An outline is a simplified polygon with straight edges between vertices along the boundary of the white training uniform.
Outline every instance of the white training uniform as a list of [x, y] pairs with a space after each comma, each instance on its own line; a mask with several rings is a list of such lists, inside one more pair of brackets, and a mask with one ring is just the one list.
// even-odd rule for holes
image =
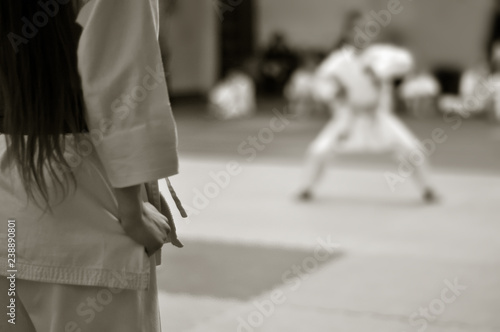
[[316, 89], [317, 98], [322, 100], [329, 105], [332, 112], [332, 118], [310, 146], [305, 179], [303, 185], [305, 190], [309, 190], [319, 178], [325, 162], [332, 153], [387, 152], [394, 152], [398, 154], [410, 153], [419, 147], [419, 141], [392, 112], [392, 101], [393, 95], [392, 78], [403, 75], [411, 70], [413, 63], [412, 55], [403, 49], [388, 45], [374, 45], [359, 54], [348, 48], [332, 53], [318, 68], [316, 76]]
[[[14, 170], [0, 170], [0, 218], [5, 225], [9, 218], [16, 218], [17, 318], [16, 331], [60, 332], [65, 331], [92, 332], [157, 332], [161, 332], [156, 275], [156, 260], [147, 256], [143, 247], [128, 236], [119, 222], [118, 207], [113, 189], [142, 184], [175, 175], [178, 170], [176, 127], [171, 110], [158, 40], [159, 26], [158, 0], [91, 0], [79, 11], [78, 22], [83, 29], [78, 48], [78, 62], [86, 108], [86, 116], [90, 134], [81, 137], [88, 143], [80, 146], [80, 153], [74, 153], [67, 138], [67, 157], [77, 184], [60, 204], [52, 204], [52, 213], [46, 213], [34, 204], [28, 204], [24, 189]], [[0, 229], [0, 289], [8, 289], [6, 274], [8, 269], [7, 249], [7, 226]], [[0, 161], [6, 154], [6, 135], [0, 135]], [[54, 187], [50, 187], [50, 194], [56, 202], [62, 194]], [[7, 292], [1, 291], [0, 303], [4, 303]]]

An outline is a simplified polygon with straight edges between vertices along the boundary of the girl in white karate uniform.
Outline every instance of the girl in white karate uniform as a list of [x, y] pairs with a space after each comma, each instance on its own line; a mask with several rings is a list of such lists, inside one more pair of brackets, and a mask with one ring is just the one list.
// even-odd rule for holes
[[[15, 297], [17, 310], [16, 325], [7, 324], [4, 316], [0, 321], [15, 331], [62, 332], [116, 332], [161, 332], [157, 296], [155, 252], [176, 236], [165, 216], [145, 200], [151, 192], [156, 200], [160, 192], [143, 189], [145, 183], [157, 184], [157, 180], [176, 174], [178, 169], [176, 129], [170, 107], [158, 42], [159, 21], [157, 0], [96, 0], [72, 2], [25, 0], [21, 1], [2, 1], [0, 5], [0, 33], [1, 37], [0, 69], [1, 131], [0, 140], [0, 249], [0, 275], [8, 275], [7, 270], [16, 270], [17, 285]], [[16, 219], [16, 257], [7, 251], [7, 219]], [[38, 28], [32, 24], [40, 22], [41, 13], [48, 17], [46, 24]], [[0, 277], [0, 288], [7, 291], [6, 277]], [[6, 291], [1, 291], [0, 301], [8, 301]]]
[[[335, 153], [384, 152], [393, 151], [398, 157], [407, 158], [411, 153], [420, 150], [420, 142], [392, 112], [393, 108], [393, 78], [403, 75], [411, 70], [413, 61], [410, 53], [400, 48], [387, 45], [375, 45], [361, 51], [346, 43], [341, 49], [333, 52], [320, 66], [317, 71], [316, 92], [318, 97], [327, 103], [332, 111], [332, 118], [309, 148], [299, 196], [303, 200], [311, 199], [314, 188], [323, 175], [326, 164], [330, 156]], [[422, 162], [415, 169], [413, 176], [419, 186], [426, 201], [434, 201], [436, 197], [428, 181], [425, 166], [426, 162]]]

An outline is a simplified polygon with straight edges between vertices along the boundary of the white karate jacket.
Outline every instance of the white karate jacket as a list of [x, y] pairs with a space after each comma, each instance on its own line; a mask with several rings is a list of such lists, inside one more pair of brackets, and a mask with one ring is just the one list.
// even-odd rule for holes
[[[126, 235], [118, 220], [118, 207], [112, 189], [140, 184], [175, 175], [178, 169], [176, 128], [171, 111], [158, 42], [158, 0], [90, 0], [79, 13], [78, 22], [83, 28], [78, 51], [79, 69], [82, 79], [88, 126], [94, 147], [84, 149], [84, 155], [72, 159], [72, 169], [78, 186], [65, 197], [54, 195], [53, 213], [45, 213], [33, 204], [27, 204], [26, 194], [16, 173], [2, 170], [0, 174], [0, 225], [6, 225], [8, 219], [16, 219], [16, 254], [15, 267], [18, 279], [55, 283], [141, 290], [149, 287], [151, 263], [143, 248]], [[0, 227], [0, 275], [5, 275], [10, 268], [7, 253], [7, 227]], [[5, 136], [0, 135], [0, 159], [6, 152]], [[63, 197], [62, 203], [56, 204]]]

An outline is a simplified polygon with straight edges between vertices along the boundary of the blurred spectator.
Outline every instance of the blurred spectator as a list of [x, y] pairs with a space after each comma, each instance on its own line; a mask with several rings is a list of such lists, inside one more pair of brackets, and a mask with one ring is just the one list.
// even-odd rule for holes
[[459, 88], [460, 95], [465, 96], [474, 95], [476, 88], [487, 80], [489, 75], [489, 69], [487, 63], [481, 62], [475, 66], [464, 71], [461, 78]]
[[[500, 40], [497, 40], [491, 42], [491, 53], [489, 57], [490, 61], [490, 75], [488, 81], [488, 89], [493, 95], [490, 106], [491, 106], [491, 110], [490, 114], [492, 119], [500, 123]], [[500, 15], [497, 11], [496, 30], [500, 34]], [[500, 35], [497, 35], [496, 38], [500, 38]]]
[[461, 74], [457, 94], [445, 94], [440, 98], [439, 105], [440, 109], [445, 113], [454, 113], [458, 114], [464, 118], [485, 114], [491, 119], [496, 121], [500, 121], [500, 65], [500, 43], [494, 42], [492, 48], [492, 53], [489, 57], [490, 61], [489, 65], [486, 61], [481, 61], [473, 67], [467, 69]]
[[286, 86], [284, 93], [288, 103], [290, 112], [300, 117], [310, 115], [322, 109], [322, 103], [315, 98], [314, 90], [315, 88], [315, 75], [319, 60], [318, 56], [312, 53], [305, 53], [303, 57], [301, 66], [294, 72]]
[[[476, 101], [467, 105], [471, 114], [478, 114], [487, 112], [491, 101], [491, 95], [484, 85], [489, 84], [488, 81], [490, 74], [488, 66], [486, 62], [482, 62], [474, 67], [467, 69], [462, 75], [460, 83], [460, 95], [463, 101], [475, 99]], [[479, 89], [484, 88], [486, 93], [485, 95], [478, 94]]]
[[491, 49], [491, 54], [489, 55], [490, 65], [490, 72], [492, 73], [496, 73], [500, 72], [500, 40], [493, 43]]
[[275, 33], [268, 48], [264, 51], [261, 64], [262, 86], [264, 92], [271, 94], [281, 94], [286, 83], [297, 66], [297, 57], [290, 49], [287, 44], [285, 37], [279, 33]]
[[410, 76], [405, 79], [399, 89], [400, 95], [407, 110], [412, 114], [417, 117], [427, 116], [436, 112], [436, 106], [437, 98], [440, 93], [440, 88], [439, 83], [436, 78], [429, 73], [421, 73]]
[[491, 65], [492, 71], [489, 78], [488, 82], [490, 91], [492, 91], [493, 95], [491, 105], [491, 117], [495, 121], [500, 123], [500, 42], [496, 42], [493, 48]]
[[210, 114], [219, 119], [226, 120], [245, 117], [252, 115], [255, 111], [256, 107], [255, 94], [255, 84], [251, 77], [242, 70], [233, 70], [228, 75], [226, 79], [216, 85], [209, 95], [210, 109]]
[[[489, 36], [486, 46], [486, 53], [488, 56], [488, 60], [493, 64], [494, 55], [494, 51], [495, 46], [500, 40], [500, 1], [495, 0], [495, 3], [492, 18], [492, 25]], [[494, 71], [498, 71], [498, 66], [496, 70], [492, 68]]]
[[447, 94], [454, 95], [458, 95], [459, 91], [460, 82], [460, 78], [462, 74], [462, 70], [463, 69], [447, 65], [445, 66], [441, 66], [434, 70], [433, 74], [434, 74], [440, 85], [442, 94], [449, 95]]

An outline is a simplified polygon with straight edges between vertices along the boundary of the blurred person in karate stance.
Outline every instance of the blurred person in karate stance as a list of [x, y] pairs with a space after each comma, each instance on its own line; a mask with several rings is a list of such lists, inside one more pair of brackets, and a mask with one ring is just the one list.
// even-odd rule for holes
[[[411, 72], [413, 64], [413, 58], [409, 52], [401, 48], [390, 45], [373, 45], [361, 50], [355, 47], [355, 27], [361, 23], [362, 17], [360, 13], [352, 13], [347, 21], [341, 44], [319, 67], [316, 73], [316, 92], [318, 97], [328, 104], [332, 113], [332, 118], [308, 149], [306, 164], [298, 198], [305, 200], [312, 199], [314, 189], [323, 175], [328, 159], [332, 154], [361, 152], [368, 153], [394, 152], [399, 161], [406, 160], [413, 153], [422, 149], [419, 141], [393, 113], [394, 79]], [[438, 199], [430, 183], [426, 172], [427, 161], [425, 160], [415, 166], [411, 176], [416, 180], [425, 202], [433, 202]], [[398, 179], [386, 178], [393, 191]]]

